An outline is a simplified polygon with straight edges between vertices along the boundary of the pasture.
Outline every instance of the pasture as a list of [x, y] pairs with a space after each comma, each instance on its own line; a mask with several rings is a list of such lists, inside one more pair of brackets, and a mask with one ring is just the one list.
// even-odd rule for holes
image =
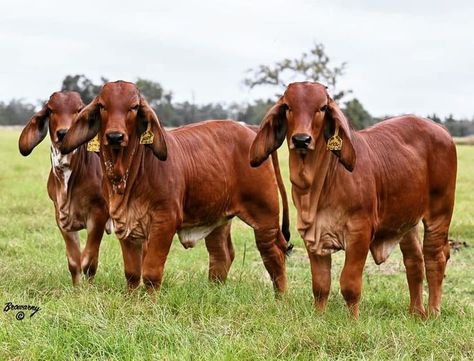
[[[458, 146], [458, 177], [456, 206], [449, 238], [468, 243], [469, 247], [451, 254], [444, 285], [444, 294], [441, 318], [422, 321], [407, 314], [409, 297], [400, 250], [396, 250], [385, 264], [376, 267], [370, 255], [366, 265], [359, 322], [351, 320], [339, 291], [338, 279], [344, 256], [342, 251], [333, 256], [333, 283], [327, 311], [323, 316], [313, 312], [310, 269], [304, 246], [295, 229], [295, 208], [291, 207], [293, 253], [287, 260], [288, 292], [281, 300], [275, 300], [271, 285], [255, 245], [252, 230], [238, 220], [234, 220], [232, 233], [236, 256], [226, 285], [214, 286], [207, 281], [208, 256], [203, 241], [195, 249], [185, 250], [176, 238], [166, 265], [164, 283], [155, 303], [151, 303], [143, 287], [131, 295], [126, 295], [120, 246], [114, 235], [105, 236], [102, 243], [98, 272], [93, 284], [83, 283], [77, 288], [72, 287], [66, 261], [64, 242], [54, 221], [54, 208], [47, 195], [46, 184], [49, 171], [49, 139], [45, 140], [27, 159], [20, 156], [17, 146], [19, 130], [1, 130], [0, 138], [0, 299], [2, 310], [0, 317], [0, 360], [65, 359], [71, 360], [94, 359], [238, 360], [311, 359], [474, 359], [474, 146]], [[16, 320], [14, 311], [2, 312], [7, 302], [39, 306], [40, 310], [32, 317]], [[286, 147], [282, 147], [279, 161], [290, 193]]]

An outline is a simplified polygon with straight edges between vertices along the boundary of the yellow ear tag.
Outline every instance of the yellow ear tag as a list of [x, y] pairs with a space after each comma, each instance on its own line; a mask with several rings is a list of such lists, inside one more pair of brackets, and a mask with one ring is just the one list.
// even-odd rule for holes
[[152, 144], [154, 140], [154, 135], [150, 128], [151, 128], [151, 126], [149, 122], [146, 131], [141, 134], [140, 139], [140, 144]]
[[92, 152], [99, 152], [100, 150], [100, 142], [97, 134], [94, 138], [89, 141], [87, 145], [87, 151]]
[[327, 149], [331, 151], [340, 151], [342, 148], [342, 142], [343, 144], [342, 138], [338, 136], [339, 127], [337, 124], [336, 127], [334, 135], [330, 138], [328, 139], [327, 144]]

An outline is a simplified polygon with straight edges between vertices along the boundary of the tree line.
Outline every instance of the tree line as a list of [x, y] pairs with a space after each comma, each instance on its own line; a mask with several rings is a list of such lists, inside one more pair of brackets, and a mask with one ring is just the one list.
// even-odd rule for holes
[[[137, 78], [136, 83], [141, 92], [156, 112], [164, 125], [174, 127], [208, 119], [233, 119], [251, 124], [259, 124], [265, 114], [288, 84], [297, 77], [311, 81], [317, 81], [327, 85], [330, 92], [339, 103], [343, 111], [356, 129], [364, 129], [384, 119], [373, 117], [363, 106], [357, 98], [343, 101], [353, 92], [349, 89], [338, 89], [338, 79], [345, 74], [346, 63], [333, 66], [322, 44], [316, 43], [313, 48], [296, 58], [287, 58], [270, 65], [260, 65], [254, 69], [249, 69], [242, 83], [250, 89], [260, 86], [274, 87], [276, 91], [275, 97], [271, 99], [258, 99], [250, 103], [236, 103], [224, 104], [218, 103], [196, 104], [188, 101], [180, 102], [174, 101], [172, 91], [166, 89], [158, 82], [149, 79]], [[13, 99], [8, 103], [0, 101], [0, 125], [24, 125], [34, 113], [36, 106], [21, 99]], [[98, 93], [101, 87], [108, 79], [101, 77], [100, 82], [95, 83], [83, 74], [67, 75], [62, 82], [60, 90], [76, 91], [80, 93], [85, 104], [89, 103]], [[434, 114], [427, 117], [446, 126], [453, 136], [463, 136], [474, 134], [474, 119], [455, 119], [451, 114], [443, 119]]]

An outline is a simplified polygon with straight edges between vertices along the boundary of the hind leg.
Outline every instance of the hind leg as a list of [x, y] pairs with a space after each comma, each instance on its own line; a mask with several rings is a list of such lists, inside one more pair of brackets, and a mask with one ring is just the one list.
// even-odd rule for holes
[[440, 314], [441, 308], [442, 284], [445, 272], [446, 264], [449, 257], [449, 251], [448, 232], [451, 216], [447, 217], [446, 215], [424, 220], [424, 224], [425, 230], [424, 234], [423, 251], [427, 281], [429, 290], [428, 313], [435, 316]]
[[247, 214], [240, 214], [239, 217], [245, 222], [253, 227], [255, 236], [256, 244], [266, 269], [269, 274], [273, 284], [274, 290], [278, 293], [282, 293], [286, 291], [285, 253], [287, 249], [287, 243], [279, 228], [278, 221], [278, 213], [274, 216], [270, 213], [262, 212], [255, 216], [251, 216]]
[[285, 252], [277, 245], [280, 242], [284, 242], [284, 236], [278, 228], [264, 228], [262, 229], [255, 229], [254, 231], [257, 247], [259, 251], [266, 269], [269, 274], [276, 292], [281, 293], [286, 292]]
[[425, 310], [423, 304], [423, 288], [424, 268], [424, 264], [422, 251], [418, 236], [418, 226], [416, 226], [404, 236], [400, 243], [400, 248], [403, 255], [403, 259], [406, 270], [406, 274], [410, 295], [410, 313], [419, 315], [423, 317], [425, 316]]
[[234, 258], [234, 252], [230, 237], [231, 223], [229, 222], [214, 229], [205, 239], [206, 247], [209, 253], [209, 280], [215, 282], [223, 282], [225, 281]]

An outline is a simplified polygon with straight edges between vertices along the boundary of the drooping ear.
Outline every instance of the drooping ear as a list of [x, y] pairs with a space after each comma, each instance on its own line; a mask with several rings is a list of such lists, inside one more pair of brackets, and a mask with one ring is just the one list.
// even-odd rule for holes
[[48, 103], [45, 103], [41, 110], [34, 114], [23, 130], [20, 136], [19, 141], [19, 147], [20, 153], [24, 156], [29, 155], [32, 151], [45, 137], [47, 133], [48, 129], [48, 120], [49, 114]]
[[141, 138], [145, 132], [151, 132], [153, 135], [151, 143], [143, 143], [147, 146], [151, 148], [155, 156], [159, 159], [163, 161], [167, 160], [167, 148], [165, 131], [162, 127], [158, 118], [158, 117], [154, 111], [143, 97], [140, 97], [140, 103], [138, 111], [138, 133]]
[[347, 119], [334, 100], [328, 96], [328, 104], [326, 112], [326, 122], [329, 127], [329, 135], [333, 136], [338, 128], [338, 135], [342, 140], [342, 150], [331, 150], [339, 159], [346, 169], [352, 172], [356, 162], [356, 154], [352, 142], [351, 128]]
[[260, 127], [250, 149], [250, 163], [252, 167], [258, 167], [261, 163], [267, 159], [270, 154], [280, 147], [286, 137], [287, 129], [286, 111], [288, 107], [284, 102], [283, 97], [281, 97], [276, 104], [271, 107], [262, 120]]
[[60, 151], [64, 154], [68, 154], [78, 147], [92, 139], [100, 130], [100, 110], [98, 96], [93, 101], [83, 108], [77, 116], [72, 125], [69, 129], [64, 138], [60, 147]]

